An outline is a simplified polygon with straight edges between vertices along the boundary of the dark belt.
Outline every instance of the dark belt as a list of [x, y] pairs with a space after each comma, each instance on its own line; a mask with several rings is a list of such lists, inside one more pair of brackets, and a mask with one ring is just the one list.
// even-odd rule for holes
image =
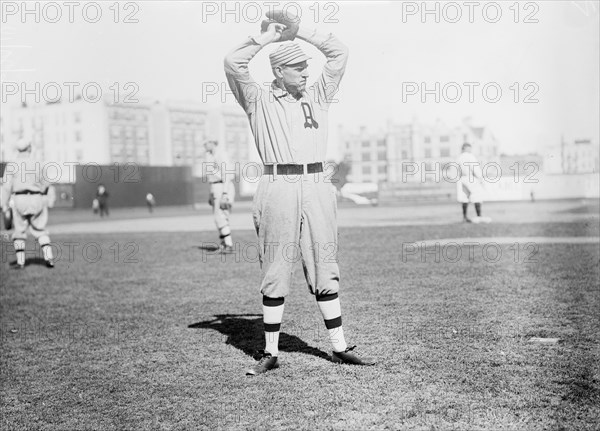
[[223, 181], [221, 180], [217, 181], [216, 181], [209, 183], [212, 184], [216, 184], [223, 183]]
[[24, 191], [19, 191], [13, 193], [16, 195], [42, 195], [43, 193], [39, 191], [38, 191], [22, 190]]
[[310, 163], [305, 165], [301, 164], [280, 164], [274, 165], [272, 164], [264, 166], [264, 174], [270, 175], [274, 175], [275, 170], [274, 166], [276, 166], [276, 175], [302, 175], [306, 173], [310, 174], [323, 172], [323, 165], [320, 161], [316, 163]]

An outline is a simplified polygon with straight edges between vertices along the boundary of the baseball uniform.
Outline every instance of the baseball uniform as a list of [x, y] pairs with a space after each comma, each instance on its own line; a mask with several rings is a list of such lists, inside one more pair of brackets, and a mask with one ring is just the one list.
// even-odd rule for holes
[[481, 167], [475, 156], [469, 152], [462, 152], [457, 160], [460, 170], [461, 176], [457, 184], [457, 201], [460, 203], [481, 203], [483, 200], [483, 185], [482, 187], [483, 177]]
[[345, 70], [349, 51], [333, 34], [320, 35], [313, 31], [303, 31], [298, 37], [319, 49], [327, 59], [323, 71], [312, 86], [304, 88], [308, 75], [306, 62], [309, 58], [295, 42], [282, 42], [269, 57], [276, 79], [266, 88], [259, 85], [250, 75], [247, 64], [267, 44], [273, 42], [275, 27], [270, 27], [271, 31], [257, 39], [250, 38], [230, 52], [225, 59], [225, 71], [231, 89], [239, 103], [247, 114], [258, 152], [265, 167], [253, 201], [253, 219], [258, 238], [262, 279], [260, 290], [263, 296], [263, 317], [265, 333], [265, 349], [258, 364], [246, 373], [252, 375], [264, 372], [277, 366], [278, 342], [285, 298], [289, 292], [294, 265], [301, 260], [309, 290], [316, 298], [334, 348], [333, 361], [372, 366], [372, 360], [365, 361], [349, 351], [343, 335], [340, 304], [338, 296], [340, 274], [337, 262], [337, 233], [335, 189], [322, 171], [327, 149], [328, 113]]
[[231, 205], [234, 203], [235, 195], [235, 190], [233, 182], [227, 177], [228, 166], [232, 166], [231, 165], [225, 152], [217, 143], [212, 151], [205, 152], [205, 158], [207, 178], [210, 184], [210, 195], [209, 202], [213, 209], [213, 215], [219, 234], [222, 247], [232, 247], [231, 229], [229, 223], [230, 210], [222, 207], [222, 201], [225, 197]]
[[[254, 222], [259, 240], [260, 258], [263, 276], [261, 291], [267, 297], [284, 297], [288, 294], [294, 262], [302, 260], [309, 288], [313, 294], [337, 293], [338, 289], [339, 273], [337, 262], [337, 234], [335, 190], [321, 171], [297, 176], [265, 175], [261, 177], [254, 200], [253, 211]], [[231, 52], [226, 59], [226, 75], [234, 95], [248, 116], [258, 152], [264, 165], [297, 164], [306, 165], [325, 161], [327, 145], [328, 110], [345, 70], [348, 50], [334, 35], [320, 36], [315, 33], [308, 41], [321, 50], [327, 58], [327, 63], [317, 81], [303, 92], [302, 97], [298, 100], [273, 83], [267, 88], [261, 87], [249, 74], [248, 63], [263, 48], [250, 38]]]
[[31, 156], [31, 152], [26, 150], [30, 147], [22, 144], [19, 148], [19, 152], [14, 162], [8, 164], [2, 181], [2, 199], [0, 206], [5, 210], [12, 195], [13, 203], [13, 215], [14, 231], [12, 235], [16, 254], [18, 266], [25, 266], [25, 243], [28, 228], [31, 233], [38, 241], [41, 247], [48, 266], [54, 266], [49, 235], [46, 225], [48, 220], [48, 206], [53, 207], [54, 195], [49, 182], [43, 175], [43, 171], [41, 163]]

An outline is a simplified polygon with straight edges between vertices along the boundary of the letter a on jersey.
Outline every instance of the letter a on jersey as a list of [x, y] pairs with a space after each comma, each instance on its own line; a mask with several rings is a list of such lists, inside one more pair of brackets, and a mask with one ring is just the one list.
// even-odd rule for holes
[[304, 127], [307, 128], [313, 128], [318, 129], [319, 125], [317, 121], [313, 118], [313, 115], [311, 107], [308, 103], [304, 102], [301, 103], [301, 104], [305, 119]]

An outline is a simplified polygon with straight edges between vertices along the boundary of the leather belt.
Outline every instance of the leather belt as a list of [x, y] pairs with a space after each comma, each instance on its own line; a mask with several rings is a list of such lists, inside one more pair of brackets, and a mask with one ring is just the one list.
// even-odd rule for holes
[[42, 195], [43, 193], [39, 191], [38, 191], [22, 190], [24, 191], [19, 191], [13, 193], [16, 195]]
[[300, 164], [270, 164], [264, 166], [264, 174], [271, 175], [298, 175], [318, 173], [323, 172], [323, 163], [317, 162], [318, 163]]
[[212, 184], [216, 184], [223, 183], [223, 181], [221, 180], [217, 181], [216, 181], [209, 183]]

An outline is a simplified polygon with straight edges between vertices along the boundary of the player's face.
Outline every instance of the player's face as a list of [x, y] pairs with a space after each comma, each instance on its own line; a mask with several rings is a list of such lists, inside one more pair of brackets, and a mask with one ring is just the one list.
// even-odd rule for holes
[[304, 62], [284, 66], [280, 68], [282, 77], [283, 83], [287, 91], [293, 95], [297, 95], [301, 93], [305, 90], [308, 76], [308, 65], [306, 61], [302, 61]]

